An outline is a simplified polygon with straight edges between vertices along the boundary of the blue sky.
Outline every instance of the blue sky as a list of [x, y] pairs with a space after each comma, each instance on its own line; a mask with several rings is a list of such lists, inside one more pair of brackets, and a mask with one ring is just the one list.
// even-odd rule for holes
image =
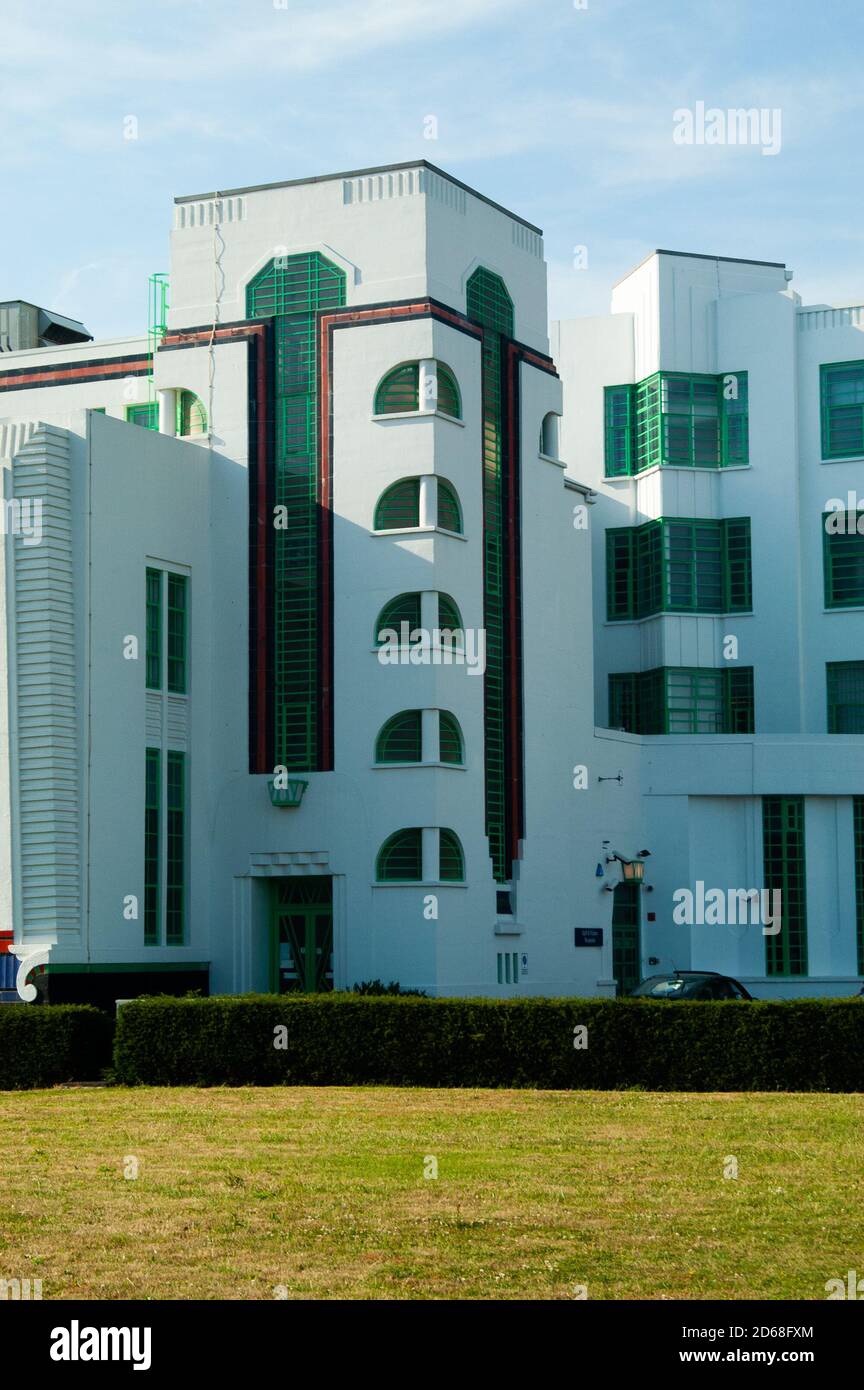
[[[514, 0], [125, 0], [0, 0], [0, 160], [6, 197], [0, 227], [0, 299], [23, 297], [84, 320], [97, 337], [145, 330], [147, 275], [166, 266], [172, 196], [425, 157], [544, 228], [550, 270], [550, 311], [556, 317], [606, 312], [611, 284], [655, 246], [787, 262], [806, 302], [864, 302], [861, 178], [864, 92], [860, 78], [864, 6], [851, 0], [576, 0]], [[673, 112], [702, 102], [709, 108], [756, 107], [782, 111], [782, 147], [773, 157], [752, 146], [675, 144]], [[124, 139], [124, 119], [138, 120], [138, 140]], [[587, 270], [573, 267], [576, 246], [587, 247]], [[424, 139], [425, 117], [437, 119], [438, 139]]]

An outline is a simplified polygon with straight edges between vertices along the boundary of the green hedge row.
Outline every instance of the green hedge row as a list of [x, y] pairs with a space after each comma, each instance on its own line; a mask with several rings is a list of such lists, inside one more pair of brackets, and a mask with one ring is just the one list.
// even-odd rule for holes
[[864, 999], [717, 1003], [576, 999], [466, 1000], [330, 995], [217, 997], [206, 999], [161, 997], [127, 1003], [119, 1010], [115, 1049], [115, 1074], [120, 1083], [165, 1085], [370, 1084], [611, 1089], [853, 1091], [864, 1089]]
[[112, 1022], [109, 1016], [89, 1005], [72, 1005], [40, 1006], [22, 1004], [0, 1006], [0, 1090], [46, 1087], [62, 1082], [98, 1079], [102, 1070], [111, 1063]]

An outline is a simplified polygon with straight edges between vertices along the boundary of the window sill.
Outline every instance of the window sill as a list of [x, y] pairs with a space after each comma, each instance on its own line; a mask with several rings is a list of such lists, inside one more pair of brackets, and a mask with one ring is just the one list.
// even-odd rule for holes
[[681, 472], [689, 474], [699, 473], [713, 474], [723, 474], [738, 471], [752, 471], [753, 464], [707, 465], [661, 464], [653, 465], [636, 473], [628, 474], [604, 475], [603, 482], [618, 482], [639, 481], [658, 473]]
[[499, 919], [494, 923], [493, 930], [493, 934], [498, 937], [511, 937], [521, 936], [524, 932], [524, 927], [519, 923], [513, 919]]
[[[456, 666], [466, 664], [466, 647], [449, 647], [434, 643], [427, 644], [420, 642], [412, 644], [391, 646], [384, 643], [374, 646], [369, 650], [376, 655], [384, 651], [391, 653], [410, 653], [421, 650], [432, 656], [437, 653], [443, 656], [449, 654], [452, 660], [435, 662], [425, 660], [421, 662], [413, 663], [409, 661], [400, 664], [430, 665], [431, 664]], [[388, 665], [394, 664], [387, 661], [379, 664]]]
[[465, 880], [458, 881], [452, 880], [427, 880], [408, 880], [372, 881], [371, 885], [373, 889], [405, 889], [448, 888], [465, 889], [469, 886]]
[[397, 421], [427, 419], [440, 419], [464, 428], [465, 424], [464, 420], [441, 411], [418, 411], [395, 412], [371, 415], [372, 423], [385, 423], [389, 421]]
[[540, 461], [548, 462], [562, 469], [566, 469], [567, 465], [563, 460], [546, 454], [541, 451], [537, 454]]
[[[603, 620], [603, 626], [616, 627], [626, 623], [634, 624], [651, 622], [666, 618], [697, 618], [738, 619], [753, 616], [754, 609], [742, 610], [731, 612], [695, 612], [691, 610], [664, 610], [637, 618], [633, 617]], [[825, 610], [829, 611], [841, 611], [839, 610]]]
[[858, 603], [860, 604], [840, 605], [829, 607], [824, 607], [822, 611], [825, 616], [829, 615], [847, 613], [859, 613], [864, 612], [864, 603]]
[[374, 763], [370, 765], [371, 770], [399, 770], [410, 769], [415, 770], [427, 768], [450, 769], [461, 771], [467, 771], [466, 764], [432, 760], [416, 762], [390, 762]]
[[864, 462], [864, 455], [860, 454], [851, 454], [853, 455], [822, 456], [820, 460], [822, 464], [849, 463], [860, 463]]
[[405, 536], [429, 536], [438, 534], [463, 541], [467, 540], [466, 536], [462, 533], [437, 526], [419, 526], [376, 530], [371, 530], [369, 534], [371, 538], [380, 537]]

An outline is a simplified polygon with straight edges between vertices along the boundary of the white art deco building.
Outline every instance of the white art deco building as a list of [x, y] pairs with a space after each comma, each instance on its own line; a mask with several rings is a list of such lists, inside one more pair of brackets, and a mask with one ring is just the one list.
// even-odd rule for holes
[[[609, 994], [671, 967], [728, 971], [761, 997], [856, 993], [864, 966], [864, 543], [856, 496], [864, 469], [864, 308], [802, 307], [783, 266], [657, 251], [615, 288], [610, 316], [548, 325], [541, 231], [425, 162], [176, 199], [169, 271], [152, 279], [148, 334], [94, 343], [82, 325], [18, 301], [0, 305], [0, 456], [4, 484], [0, 800], [0, 990], [34, 965], [42, 998], [110, 1000], [139, 993], [343, 988], [375, 978], [444, 995]], [[782, 895], [782, 914], [762, 921], [752, 889]]]

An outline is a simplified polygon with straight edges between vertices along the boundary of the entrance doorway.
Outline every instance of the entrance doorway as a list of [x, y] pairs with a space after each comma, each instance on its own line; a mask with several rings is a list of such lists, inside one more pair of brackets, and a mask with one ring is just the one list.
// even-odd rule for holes
[[271, 935], [272, 949], [272, 989], [279, 993], [295, 992], [316, 993], [333, 990], [333, 948], [332, 878], [326, 876], [290, 877], [274, 880], [272, 885], [273, 903]]

